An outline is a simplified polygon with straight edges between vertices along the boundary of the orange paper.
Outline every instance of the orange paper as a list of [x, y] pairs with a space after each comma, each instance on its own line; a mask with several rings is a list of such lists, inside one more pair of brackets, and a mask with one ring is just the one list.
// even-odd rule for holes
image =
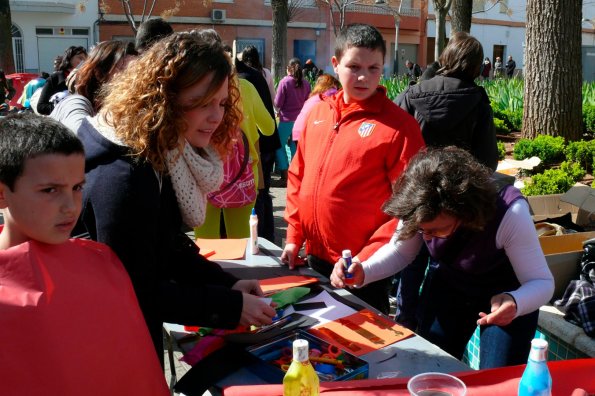
[[377, 350], [413, 335], [412, 331], [395, 323], [395, 322], [366, 309], [340, 319], [317, 326], [308, 331], [314, 335], [356, 356], [360, 356], [368, 353]]
[[259, 283], [262, 289], [264, 294], [269, 294], [280, 291], [295, 287], [318, 282], [318, 279], [314, 277], [301, 276], [295, 275], [287, 276], [259, 280]]
[[231, 260], [244, 258], [247, 243], [247, 239], [209, 239], [197, 238], [196, 243], [200, 248], [200, 252], [204, 257], [208, 257], [211, 261], [222, 260]]

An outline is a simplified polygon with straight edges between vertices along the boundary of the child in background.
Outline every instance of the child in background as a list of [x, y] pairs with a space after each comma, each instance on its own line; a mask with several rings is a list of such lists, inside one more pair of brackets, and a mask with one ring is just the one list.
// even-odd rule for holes
[[309, 97], [304, 104], [294, 124], [292, 132], [292, 138], [296, 146], [300, 136], [304, 128], [307, 117], [310, 111], [314, 106], [316, 104], [321, 101], [323, 96], [331, 96], [335, 94], [340, 87], [339, 81], [331, 75], [327, 74], [323, 74], [317, 78], [316, 83]]
[[[287, 75], [279, 82], [274, 102], [279, 114], [279, 123], [278, 128], [281, 144], [281, 148], [276, 151], [275, 169], [282, 174], [282, 179], [286, 179], [286, 175], [289, 164], [295, 153], [296, 149], [295, 145], [291, 139], [292, 131], [295, 121], [305, 102], [310, 94], [311, 88], [309, 82], [304, 78], [302, 68], [298, 58], [291, 58], [287, 67]], [[289, 146], [289, 153], [287, 153], [287, 146]]]
[[[382, 212], [381, 206], [391, 196], [392, 184], [405, 168], [409, 160], [424, 145], [418, 125], [414, 118], [398, 107], [387, 98], [385, 88], [378, 85], [382, 73], [386, 48], [381, 34], [372, 25], [356, 24], [345, 28], [336, 39], [335, 55], [331, 60], [343, 88], [333, 96], [326, 97], [311, 110], [288, 173], [287, 202], [285, 218], [288, 222], [287, 242], [281, 258], [291, 269], [295, 266], [299, 249], [305, 240], [309, 266], [328, 277], [344, 249], [352, 250], [355, 260], [366, 260], [381, 246], [389, 241], [396, 227], [396, 220]], [[353, 293], [381, 311], [388, 313], [388, 291], [390, 279], [375, 282], [361, 289], [353, 289]]]
[[0, 201], [5, 223], [0, 232], [0, 339], [4, 340], [0, 357], [0, 394], [5, 395], [165, 395], [169, 393], [130, 280], [120, 261], [107, 246], [87, 240], [68, 239], [81, 210], [82, 190], [85, 181], [84, 166], [85, 159], [82, 144], [66, 127], [51, 119], [31, 114], [9, 116], [0, 122]]

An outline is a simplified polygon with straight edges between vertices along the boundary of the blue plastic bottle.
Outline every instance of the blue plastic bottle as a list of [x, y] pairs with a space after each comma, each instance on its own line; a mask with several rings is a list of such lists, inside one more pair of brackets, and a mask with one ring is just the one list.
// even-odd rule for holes
[[531, 343], [531, 349], [526, 367], [521, 378], [519, 385], [518, 396], [551, 396], [552, 386], [552, 379], [547, 364], [547, 357], [548, 341], [541, 339], [533, 339]]

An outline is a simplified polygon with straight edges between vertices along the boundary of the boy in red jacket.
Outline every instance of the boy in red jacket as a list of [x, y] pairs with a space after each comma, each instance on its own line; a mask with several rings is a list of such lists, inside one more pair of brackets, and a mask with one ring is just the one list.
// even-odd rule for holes
[[[387, 98], [385, 88], [378, 85], [382, 74], [386, 48], [381, 34], [371, 25], [355, 24], [346, 27], [336, 39], [335, 55], [330, 59], [343, 88], [333, 96], [324, 98], [309, 114], [297, 151], [288, 171], [286, 219], [288, 223], [287, 242], [281, 258], [291, 269], [295, 266], [299, 250], [305, 240], [309, 266], [328, 277], [344, 249], [350, 249], [356, 261], [364, 261], [390, 239], [396, 228], [396, 221], [382, 212], [381, 207], [391, 195], [393, 182], [398, 178], [410, 159], [424, 145], [418, 124], [412, 117]], [[383, 312], [388, 314], [389, 307], [388, 296], [389, 278], [352, 291], [356, 295]]]
[[49, 118], [29, 114], [8, 117], [0, 121], [0, 205], [4, 219], [4, 226], [0, 226], [0, 339], [4, 340], [0, 357], [0, 395], [95, 395], [100, 396], [169, 395], [164, 376], [126, 271], [114, 253], [105, 245], [86, 240], [69, 239], [81, 210], [82, 190], [85, 179], [83, 146], [76, 136], [60, 123]]

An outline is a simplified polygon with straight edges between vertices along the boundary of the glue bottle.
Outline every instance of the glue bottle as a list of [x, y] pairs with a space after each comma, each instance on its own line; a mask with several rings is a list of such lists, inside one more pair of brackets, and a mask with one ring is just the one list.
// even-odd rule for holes
[[296, 339], [293, 343], [293, 360], [284, 377], [283, 382], [284, 396], [298, 396], [302, 395], [319, 396], [319, 378], [309, 360], [309, 344], [307, 340], [303, 339]]
[[254, 207], [252, 209], [249, 221], [250, 231], [250, 254], [259, 254], [258, 239], [258, 219]]
[[353, 285], [354, 283], [353, 274], [348, 272], [348, 270], [352, 263], [352, 255], [351, 250], [346, 249], [342, 251], [342, 257], [345, 262], [345, 269], [344, 273], [345, 277], [345, 284], [349, 285]]
[[518, 392], [518, 396], [551, 396], [552, 386], [552, 379], [547, 364], [547, 357], [548, 343], [545, 339], [536, 339], [531, 340], [531, 348], [527, 364], [520, 381]]

